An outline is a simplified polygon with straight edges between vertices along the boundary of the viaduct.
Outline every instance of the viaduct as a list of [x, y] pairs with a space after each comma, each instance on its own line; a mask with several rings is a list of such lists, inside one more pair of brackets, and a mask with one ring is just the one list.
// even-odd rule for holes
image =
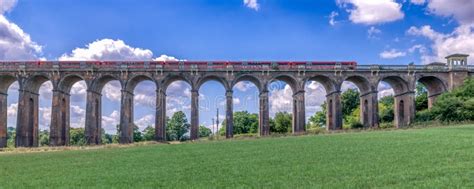
[[436, 100], [437, 96], [462, 84], [465, 79], [474, 75], [474, 67], [467, 65], [467, 55], [455, 54], [447, 57], [447, 63], [434, 63], [426, 65], [361, 65], [337, 62], [331, 63], [297, 62], [204, 62], [182, 61], [175, 62], [153, 61], [127, 61], [99, 62], [95, 61], [73, 62], [62, 61], [24, 62], [0, 62], [0, 148], [6, 146], [7, 134], [7, 92], [10, 85], [17, 80], [19, 84], [19, 93], [15, 145], [19, 147], [38, 147], [39, 130], [38, 125], [38, 112], [39, 88], [45, 81], [51, 81], [53, 85], [53, 94], [50, 131], [50, 143], [54, 146], [69, 145], [70, 113], [70, 90], [74, 83], [83, 80], [88, 85], [87, 93], [85, 133], [89, 145], [101, 144], [101, 91], [105, 84], [113, 79], [121, 82], [121, 102], [119, 134], [119, 143], [132, 143], [134, 87], [141, 81], [148, 80], [156, 83], [156, 106], [155, 137], [157, 141], [165, 141], [166, 97], [166, 90], [170, 83], [179, 80], [187, 82], [191, 87], [191, 120], [190, 139], [198, 139], [199, 109], [199, 89], [202, 84], [210, 80], [217, 81], [223, 85], [226, 91], [226, 138], [233, 138], [233, 86], [240, 81], [250, 81], [259, 89], [259, 135], [269, 135], [269, 83], [275, 80], [285, 81], [293, 90], [293, 111], [292, 132], [305, 132], [305, 83], [312, 81], [320, 82], [326, 90], [327, 114], [326, 129], [331, 130], [342, 129], [341, 84], [345, 81], [351, 81], [360, 89], [361, 122], [366, 127], [378, 127], [378, 108], [377, 85], [382, 81], [388, 83], [394, 90], [394, 110], [395, 118], [394, 125], [399, 128], [406, 126], [413, 122], [415, 114], [414, 100], [416, 82], [422, 82], [427, 87], [430, 107]]

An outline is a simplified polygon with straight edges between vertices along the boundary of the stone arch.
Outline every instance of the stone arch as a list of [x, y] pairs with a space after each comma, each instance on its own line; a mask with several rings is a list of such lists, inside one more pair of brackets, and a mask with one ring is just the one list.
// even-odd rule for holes
[[387, 83], [393, 88], [395, 95], [399, 95], [403, 93], [409, 92], [410, 90], [409, 82], [399, 76], [387, 76], [380, 78], [380, 79], [377, 83], [377, 84], [383, 81]]
[[146, 75], [135, 75], [126, 81], [125, 88], [128, 91], [133, 92], [136, 87], [140, 82], [145, 81], [150, 81], [154, 83], [157, 89], [159, 88], [158, 84], [154, 78], [150, 76]]
[[25, 86], [24, 91], [25, 89], [27, 90], [34, 93], [39, 93], [39, 90], [42, 84], [48, 81], [51, 81], [50, 77], [48, 75], [44, 74], [39, 74], [31, 76], [27, 79], [24, 88]]
[[0, 93], [7, 94], [7, 92], [9, 88], [14, 82], [18, 81], [18, 80], [15, 76], [11, 75], [1, 75], [0, 78]]
[[339, 91], [340, 86], [336, 84], [336, 82], [332, 79], [327, 76], [321, 75], [315, 75], [317, 76], [313, 76], [306, 78], [304, 83], [311, 81], [315, 81], [321, 84], [325, 89], [327, 93], [336, 92], [334, 91]]
[[252, 75], [248, 74], [244, 74], [237, 77], [233, 80], [231, 85], [231, 89], [238, 83], [242, 81], [247, 81], [253, 83], [257, 88], [259, 92], [261, 92], [263, 88], [259, 78], [256, 77]]
[[61, 78], [58, 85], [58, 89], [64, 92], [69, 93], [71, 89], [74, 84], [80, 81], [85, 81], [85, 80], [81, 75], [75, 74], [70, 74]]
[[434, 103], [435, 102], [437, 97], [448, 90], [448, 86], [447, 82], [438, 77], [434, 76], [421, 76], [416, 80], [421, 83], [426, 87], [428, 94], [428, 108], [431, 108]]
[[359, 75], [353, 75], [345, 77], [343, 81], [348, 81], [354, 83], [360, 91], [361, 94], [364, 94], [369, 92], [372, 91], [373, 87], [371, 85], [369, 81], [366, 77]]
[[292, 90], [293, 93], [295, 93], [301, 90], [303, 90], [302, 89], [297, 80], [297, 79], [290, 75], [282, 74], [281, 75], [277, 75], [271, 78], [268, 82], [265, 87], [266, 87], [274, 81], [282, 81], [289, 85]]
[[8, 104], [7, 100], [8, 90], [9, 88], [13, 83], [17, 81], [17, 78], [11, 75], [1, 75], [0, 78], [0, 148], [6, 147], [7, 145], [7, 125], [8, 119], [7, 114]]
[[378, 83], [382, 81], [387, 82], [391, 86], [394, 91], [394, 123], [395, 127], [399, 128], [407, 126], [413, 122], [415, 114], [414, 92], [410, 86], [412, 86], [408, 81], [399, 76], [389, 75], [390, 76], [381, 77]]
[[122, 89], [123, 89], [123, 83], [120, 79], [119, 77], [112, 75], [102, 75], [93, 80], [92, 84], [91, 85], [90, 90], [94, 91], [98, 93], [101, 93], [102, 90], [105, 85], [109, 82], [115, 80], [119, 81]]
[[196, 86], [196, 90], [199, 90], [200, 88], [205, 82], [213, 80], [214, 81], [216, 81], [223, 85], [223, 86], [226, 91], [232, 89], [229, 86], [228, 82], [227, 82], [226, 78], [218, 76], [219, 75], [205, 75], [201, 77], [197, 80]]
[[165, 78], [161, 80], [160, 85], [165, 93], [170, 84], [176, 81], [183, 81], [190, 85], [192, 89], [193, 87], [193, 82], [185, 76], [181, 75], [169, 75], [165, 77]]

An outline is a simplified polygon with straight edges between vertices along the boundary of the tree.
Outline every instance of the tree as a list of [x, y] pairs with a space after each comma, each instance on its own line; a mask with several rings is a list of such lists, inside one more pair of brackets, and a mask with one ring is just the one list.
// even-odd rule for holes
[[200, 126], [199, 127], [199, 137], [208, 137], [210, 136], [212, 132], [211, 129], [208, 128], [202, 125]]
[[134, 142], [138, 142], [143, 141], [143, 137], [141, 131], [140, 133], [139, 127], [134, 124], [132, 124], [133, 128], [133, 140]]
[[86, 145], [87, 141], [86, 140], [85, 133], [85, 129], [83, 128], [70, 128], [70, 145], [74, 145], [81, 146]]
[[147, 126], [143, 131], [143, 139], [146, 141], [151, 141], [155, 139], [155, 128], [151, 126]]
[[287, 133], [292, 131], [292, 114], [291, 114], [287, 112], [277, 112], [275, 115], [274, 122], [274, 126], [270, 125], [270, 130], [271, 132], [282, 133]]
[[[246, 111], [240, 111], [238, 112], [234, 112], [233, 115], [233, 123], [234, 125], [233, 130], [233, 134], [235, 134], [258, 133], [258, 114], [252, 113], [250, 113]], [[224, 120], [220, 129], [219, 130], [219, 134], [221, 135], [225, 135], [226, 121]]]
[[354, 110], [359, 106], [360, 102], [359, 97], [360, 99], [360, 93], [355, 89], [348, 89], [348, 90], [342, 93], [341, 97], [342, 109], [342, 113], [344, 118], [347, 116], [351, 115]]
[[15, 128], [13, 127], [8, 127], [7, 130], [7, 146], [14, 146], [15, 144], [15, 139], [16, 135]]
[[314, 115], [309, 118], [309, 128], [313, 128], [324, 127], [326, 124], [326, 116], [327, 112], [326, 107], [327, 109], [327, 104], [325, 100], [324, 102], [321, 106], [321, 111], [316, 112]]
[[190, 125], [187, 120], [186, 116], [183, 111], [178, 111], [173, 114], [172, 118], [168, 121], [166, 129], [167, 140], [185, 140], [186, 138], [184, 135], [189, 131]]
[[467, 79], [463, 85], [449, 92], [443, 94], [438, 97], [431, 111], [437, 119], [443, 122], [471, 121], [474, 121], [474, 79]]
[[379, 106], [379, 119], [381, 123], [389, 123], [393, 122], [394, 118], [394, 108], [393, 110], [394, 104], [394, 97], [392, 96], [385, 96], [380, 99], [378, 104]]
[[424, 110], [428, 108], [428, 96], [427, 91], [424, 85], [420, 83], [417, 83], [416, 87], [416, 91], [415, 104], [416, 111], [419, 111]]
[[43, 131], [40, 131], [39, 136], [39, 145], [42, 146], [48, 146], [50, 144], [49, 135], [49, 131], [45, 130], [41, 130]]

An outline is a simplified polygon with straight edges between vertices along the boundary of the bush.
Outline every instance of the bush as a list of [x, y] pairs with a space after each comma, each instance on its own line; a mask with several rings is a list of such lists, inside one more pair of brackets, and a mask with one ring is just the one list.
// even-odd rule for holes
[[430, 110], [426, 109], [421, 111], [416, 112], [415, 121], [418, 122], [424, 122], [431, 121], [435, 120], [436, 117]]
[[391, 122], [383, 122], [379, 124], [379, 128], [385, 129], [386, 128], [393, 128], [394, 126], [395, 125]]
[[364, 125], [358, 121], [357, 122], [353, 122], [350, 124], [350, 128], [355, 129], [365, 128], [364, 127]]

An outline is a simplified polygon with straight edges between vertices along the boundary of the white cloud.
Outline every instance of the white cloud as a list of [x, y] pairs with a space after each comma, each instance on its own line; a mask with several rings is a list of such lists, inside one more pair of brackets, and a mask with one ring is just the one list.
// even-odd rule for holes
[[135, 48], [130, 46], [126, 44], [122, 40], [102, 39], [101, 40], [97, 40], [87, 45], [86, 44], [86, 48], [77, 48], [73, 50], [71, 54], [63, 54], [58, 60], [151, 60], [153, 55], [152, 51], [147, 49]]
[[3, 13], [8, 12], [12, 10], [16, 4], [17, 2], [17, 0], [0, 0], [0, 14], [5, 14]]
[[103, 114], [102, 119], [102, 127], [105, 131], [107, 133], [116, 133], [117, 129], [116, 127], [119, 123], [120, 119], [120, 115], [119, 111], [115, 110], [110, 114], [111, 115], [105, 116]]
[[249, 8], [251, 9], [255, 9], [253, 10], [258, 11], [260, 7], [259, 2], [258, 4], [257, 0], [243, 0], [244, 5]]
[[116, 81], [113, 81], [109, 82], [104, 86], [103, 91], [102, 91], [106, 98], [107, 98], [112, 101], [115, 101], [120, 102], [121, 100], [121, 89], [120, 82]]
[[399, 51], [395, 49], [392, 49], [388, 51], [384, 51], [379, 54], [380, 57], [384, 59], [392, 59], [400, 57], [406, 56], [406, 53], [404, 52]]
[[50, 129], [51, 119], [51, 107], [39, 107], [39, 126], [40, 130], [48, 130]]
[[470, 56], [468, 62], [472, 63], [474, 60], [474, 25], [461, 25], [455, 29], [452, 33], [446, 34], [437, 32], [432, 29], [430, 25], [426, 25], [421, 27], [410, 27], [406, 34], [417, 36], [422, 36], [427, 38], [432, 41], [431, 50], [433, 54], [432, 55], [424, 54], [422, 58], [423, 63], [428, 63], [432, 62], [437, 61], [445, 62], [444, 56], [445, 57], [451, 54], [458, 53], [469, 54]]
[[387, 83], [382, 81], [382, 82], [379, 83], [378, 87], [377, 91], [378, 89], [378, 97], [379, 99], [386, 96], [392, 96], [394, 95], [394, 91], [392, 87]]
[[379, 35], [382, 31], [381, 30], [376, 28], [373, 26], [372, 26], [368, 29], [367, 34], [368, 32], [368, 38], [375, 38], [378, 33]]
[[474, 24], [474, 2], [471, 0], [429, 0], [428, 3], [428, 8], [430, 13], [441, 16], [449, 17], [453, 17], [457, 20], [462, 24]]
[[178, 61], [180, 60], [175, 57], [162, 54], [163, 55], [161, 55], [153, 60], [157, 61]]
[[137, 125], [138, 126], [140, 131], [144, 130], [146, 127], [150, 126], [154, 126], [155, 116], [151, 114], [147, 114], [149, 115], [146, 115], [137, 120], [134, 121], [135, 125]]
[[418, 5], [422, 5], [427, 1], [423, 0], [410, 0], [411, 3]]
[[18, 104], [19, 103], [13, 103], [9, 105], [7, 109], [7, 116], [10, 117], [15, 117], [17, 116]]
[[248, 81], [243, 81], [239, 82], [233, 86], [238, 90], [244, 92], [253, 88], [256, 88], [256, 86], [252, 83]]
[[329, 16], [329, 23], [332, 27], [333, 26], [338, 22], [335, 20], [335, 17], [339, 15], [340, 14], [335, 11], [332, 11]]
[[[2, 15], [0, 15], [0, 60], [29, 60], [38, 59], [42, 52], [42, 46], [38, 45], [36, 42], [32, 41], [30, 35], [24, 32], [20, 27], [13, 23], [9, 21]], [[0, 9], [8, 10], [7, 7], [1, 6]]]
[[350, 14], [349, 19], [354, 23], [370, 25], [383, 23], [395, 21], [403, 18], [404, 14], [401, 10], [402, 5], [398, 3], [394, 0], [337, 0], [337, 4], [341, 7], [345, 8]]

